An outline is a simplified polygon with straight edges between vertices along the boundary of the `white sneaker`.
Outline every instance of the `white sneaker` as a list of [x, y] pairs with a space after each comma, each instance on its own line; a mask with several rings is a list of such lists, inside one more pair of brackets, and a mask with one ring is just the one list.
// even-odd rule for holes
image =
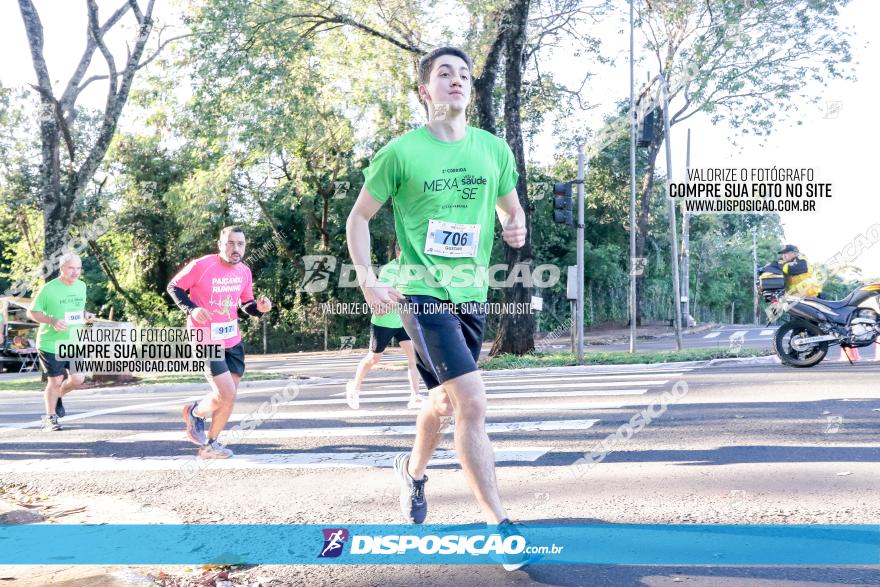
[[354, 386], [355, 381], [348, 381], [346, 384], [346, 400], [350, 408], [354, 410], [359, 410], [359, 399], [360, 389]]
[[198, 453], [199, 458], [206, 459], [226, 459], [233, 456], [233, 452], [216, 440], [210, 440], [205, 445], [200, 446]]
[[416, 395], [414, 396], [410, 396], [407, 406], [408, 409], [418, 409], [422, 407], [424, 399], [422, 396]]

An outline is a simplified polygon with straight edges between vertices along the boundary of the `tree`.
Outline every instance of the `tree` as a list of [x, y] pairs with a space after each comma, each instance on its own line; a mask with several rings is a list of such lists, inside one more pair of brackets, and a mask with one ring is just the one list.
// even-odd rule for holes
[[[724, 120], [744, 134], [766, 135], [801, 103], [818, 101], [819, 95], [809, 95], [804, 80], [823, 84], [827, 79], [847, 76], [845, 66], [851, 59], [847, 34], [839, 29], [837, 20], [838, 10], [848, 0], [826, 0], [806, 3], [798, 0], [640, 0], [638, 6], [638, 25], [646, 37], [645, 47], [655, 61], [654, 65], [669, 83], [670, 124], [674, 125], [700, 113], [708, 114], [714, 124]], [[637, 215], [636, 257], [645, 257], [655, 179], [656, 160], [665, 137], [662, 125], [647, 150], [647, 159], [641, 174]], [[645, 276], [638, 279], [639, 307], [644, 294]]]
[[[584, 38], [577, 25], [581, 14], [580, 2], [573, 0], [515, 0], [497, 5], [476, 1], [463, 4], [469, 15], [469, 25], [466, 31], [447, 31], [428, 42], [426, 33], [437, 18], [431, 15], [431, 5], [415, 2], [399, 2], [377, 5], [364, 2], [344, 3], [332, 1], [320, 4], [308, 1], [273, 0], [259, 5], [241, 2], [211, 2], [194, 11], [194, 18], [205, 22], [222, 20], [233, 41], [226, 54], [216, 56], [224, 63], [234, 60], [254, 48], [283, 45], [290, 50], [316, 50], [321, 38], [340, 29], [346, 29], [405, 56], [413, 65], [426, 48], [462, 36], [465, 45], [478, 59], [474, 81], [474, 106], [479, 127], [497, 134], [500, 121], [506, 138], [514, 153], [520, 178], [517, 189], [522, 204], [527, 204], [526, 165], [524, 154], [522, 117], [524, 89], [528, 87], [545, 102], [547, 91], [565, 92], [564, 88], [535, 72], [536, 82], [525, 79], [524, 74], [532, 62], [537, 69], [538, 53], [560, 36]], [[534, 318], [527, 315], [504, 315], [493, 352], [526, 352], [534, 347]], [[505, 250], [505, 259], [512, 268], [515, 263], [531, 264], [531, 239], [531, 235], [520, 251]], [[518, 282], [504, 294], [507, 300], [530, 301], [530, 291]], [[324, 244], [328, 237], [323, 220], [320, 224]], [[377, 62], [374, 56], [367, 56], [367, 68]], [[567, 98], [577, 99], [577, 92], [567, 91]], [[313, 125], [316, 112], [313, 108], [308, 114]], [[276, 63], [263, 61], [270, 70]], [[531, 7], [538, 9], [530, 19]], [[321, 52], [315, 51], [315, 56], [320, 62]], [[529, 209], [525, 206], [528, 224]]]
[[[37, 84], [32, 86], [39, 96], [41, 106], [40, 127], [40, 159], [38, 189], [44, 224], [43, 257], [48, 262], [63, 248], [77, 205], [106, 154], [138, 70], [150, 62], [155, 55], [143, 60], [146, 45], [153, 27], [153, 0], [149, 0], [144, 11], [136, 0], [128, 0], [105, 21], [100, 23], [96, 0], [87, 0], [88, 22], [86, 33], [86, 47], [73, 75], [68, 81], [60, 97], [56, 97], [44, 54], [44, 31], [39, 15], [31, 0], [19, 0], [19, 5], [30, 48]], [[76, 103], [83, 90], [95, 81], [108, 80], [107, 98], [99, 121], [88, 145], [79, 148], [75, 136], [89, 136], [90, 123], [79, 120]], [[138, 23], [137, 36], [133, 41], [121, 72], [117, 67], [115, 59], [104, 38], [130, 11]], [[96, 50], [100, 52], [106, 62], [107, 73], [86, 77]], [[172, 38], [157, 48], [157, 53], [169, 42]]]

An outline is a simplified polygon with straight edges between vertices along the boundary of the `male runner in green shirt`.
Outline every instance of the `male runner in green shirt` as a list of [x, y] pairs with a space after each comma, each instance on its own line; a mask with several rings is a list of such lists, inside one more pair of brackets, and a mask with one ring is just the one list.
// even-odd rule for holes
[[[401, 485], [401, 506], [404, 516], [413, 523], [423, 523], [428, 511], [424, 494], [425, 470], [439, 441], [444, 416], [455, 414], [454, 445], [465, 476], [489, 524], [498, 524], [501, 532], [510, 532], [510, 522], [498, 493], [493, 450], [485, 429], [486, 393], [477, 365], [482, 342], [488, 286], [484, 277], [491, 253], [496, 212], [502, 225], [502, 238], [515, 249], [525, 245], [525, 217], [515, 189], [518, 177], [512, 152], [502, 139], [466, 123], [465, 111], [470, 98], [472, 61], [462, 50], [443, 46], [424, 56], [419, 63], [419, 94], [428, 109], [429, 124], [402, 136], [380, 149], [364, 172], [366, 181], [347, 221], [347, 241], [366, 302], [380, 314], [398, 302], [406, 302], [401, 316], [417, 350], [418, 368], [430, 392], [419, 415], [413, 452], [399, 455], [394, 466]], [[389, 198], [393, 199], [396, 236], [402, 249], [400, 277], [396, 289], [378, 284], [371, 268], [369, 221]], [[503, 565], [509, 570], [520, 568], [530, 561], [523, 559]]]
[[28, 318], [40, 324], [37, 339], [37, 346], [41, 367], [47, 375], [47, 384], [44, 394], [46, 414], [43, 418], [43, 431], [58, 431], [62, 429], [58, 419], [66, 414], [61, 397], [83, 384], [85, 378], [83, 374], [71, 372], [71, 362], [67, 360], [58, 360], [56, 356], [58, 344], [77, 341], [76, 333], [84, 322], [94, 320], [94, 315], [85, 311], [86, 295], [86, 285], [79, 278], [82, 271], [82, 263], [79, 255], [67, 254], [60, 258], [59, 276], [43, 285], [38, 291], [27, 313]]

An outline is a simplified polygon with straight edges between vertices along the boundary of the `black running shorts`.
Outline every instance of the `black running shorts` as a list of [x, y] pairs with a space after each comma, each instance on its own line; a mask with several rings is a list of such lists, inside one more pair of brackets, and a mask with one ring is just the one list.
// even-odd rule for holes
[[417, 356], [417, 367], [427, 388], [431, 389], [459, 376], [478, 370], [477, 364], [482, 344], [486, 318], [485, 308], [478, 302], [455, 304], [428, 296], [413, 295], [407, 297], [409, 302], [401, 315], [407, 333], [413, 341]]
[[224, 373], [228, 371], [241, 377], [245, 371], [245, 355], [242, 342], [240, 342], [233, 347], [225, 349], [225, 356], [223, 360], [215, 361], [210, 361], [210, 371], [212, 376], [216, 376]]
[[42, 369], [48, 377], [56, 377], [65, 375], [65, 371], [70, 369], [70, 360], [58, 360], [55, 353], [38, 350], [39, 361]]
[[410, 339], [404, 328], [392, 328], [371, 324], [370, 350], [375, 353], [382, 353], [390, 343], [392, 339], [396, 339], [399, 344]]

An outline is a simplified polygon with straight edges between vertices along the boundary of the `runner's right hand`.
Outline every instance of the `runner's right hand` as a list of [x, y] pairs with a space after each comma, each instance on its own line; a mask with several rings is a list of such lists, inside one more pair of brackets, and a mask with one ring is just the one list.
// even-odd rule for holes
[[201, 323], [206, 323], [210, 322], [211, 317], [211, 313], [207, 310], [201, 307], [197, 307], [190, 312], [190, 316], [192, 317], [194, 321]]
[[373, 287], [364, 287], [363, 290], [365, 300], [374, 315], [379, 316], [386, 314], [392, 310], [392, 306], [398, 303], [405, 301], [405, 296], [392, 287], [378, 286]]
[[57, 332], [61, 332], [67, 329], [68, 325], [65, 321], [60, 319], [57, 319], [52, 322], [52, 326]]

